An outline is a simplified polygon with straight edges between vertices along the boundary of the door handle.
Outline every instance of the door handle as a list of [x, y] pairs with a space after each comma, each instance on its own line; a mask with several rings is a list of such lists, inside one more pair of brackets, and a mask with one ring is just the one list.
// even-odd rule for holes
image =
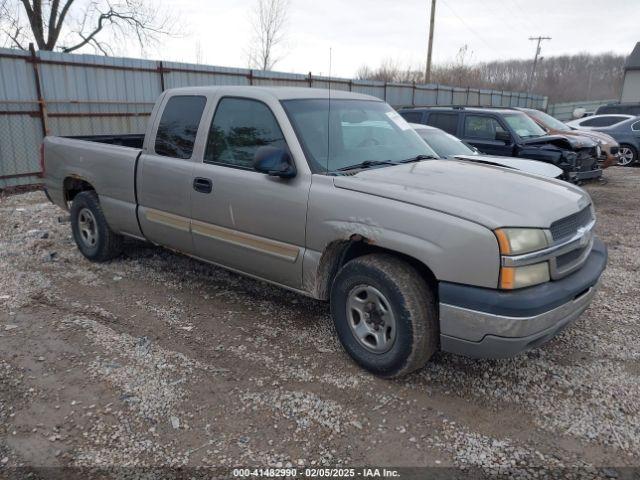
[[207, 178], [196, 177], [193, 182], [193, 186], [194, 190], [198, 192], [207, 194], [212, 192], [213, 184], [212, 180]]

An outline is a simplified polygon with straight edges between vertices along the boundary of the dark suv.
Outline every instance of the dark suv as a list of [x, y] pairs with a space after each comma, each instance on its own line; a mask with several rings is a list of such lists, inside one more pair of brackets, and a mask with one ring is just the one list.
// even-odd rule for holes
[[611, 103], [598, 107], [596, 111], [595, 110], [595, 115], [608, 114], [626, 114], [631, 115], [640, 116], [640, 102], [638, 103]]
[[599, 146], [595, 141], [585, 137], [572, 137], [560, 135], [549, 135], [523, 112], [504, 108], [458, 107], [422, 107], [400, 109], [399, 114], [411, 123], [419, 123], [439, 128], [476, 147], [480, 152], [491, 155], [508, 156], [526, 158], [551, 163], [562, 169], [567, 180], [575, 182], [602, 177], [602, 169], [598, 166]]

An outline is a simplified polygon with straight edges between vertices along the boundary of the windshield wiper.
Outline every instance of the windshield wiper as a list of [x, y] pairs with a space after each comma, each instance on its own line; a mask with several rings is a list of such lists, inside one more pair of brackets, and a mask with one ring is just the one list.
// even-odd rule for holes
[[407, 159], [404, 159], [394, 163], [399, 164], [400, 164], [416, 162], [424, 160], [436, 159], [439, 158], [432, 155], [427, 155], [421, 154]]
[[357, 164], [339, 168], [338, 167], [337, 171], [342, 171], [356, 169], [363, 169], [383, 165], [394, 165], [398, 162], [388, 161], [390, 160], [380, 161], [371, 160], [367, 160]]

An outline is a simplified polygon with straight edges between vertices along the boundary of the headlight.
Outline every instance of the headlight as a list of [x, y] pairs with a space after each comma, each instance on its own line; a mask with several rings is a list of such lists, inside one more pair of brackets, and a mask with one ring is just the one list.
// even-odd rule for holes
[[544, 231], [540, 229], [520, 228], [502, 228], [495, 231], [496, 236], [498, 240], [501, 255], [514, 255], [523, 254], [548, 247], [548, 242], [547, 237]]
[[[503, 228], [495, 230], [495, 234], [498, 240], [501, 256], [508, 256], [525, 254], [546, 248], [548, 245], [547, 237], [543, 229], [521, 228]], [[516, 267], [507, 267], [501, 266], [499, 285], [501, 289], [515, 289], [522, 288], [550, 281], [549, 266], [547, 261], [540, 263]]]
[[596, 156], [599, 157], [601, 156], [602, 150], [600, 145], [597, 145], [596, 148]]
[[500, 273], [500, 288], [505, 289], [517, 289], [544, 283], [550, 281], [549, 266], [547, 262], [517, 267], [502, 267]]

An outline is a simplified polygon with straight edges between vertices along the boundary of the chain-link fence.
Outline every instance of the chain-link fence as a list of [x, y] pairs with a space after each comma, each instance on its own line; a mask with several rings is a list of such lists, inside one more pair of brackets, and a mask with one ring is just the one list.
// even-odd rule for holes
[[514, 92], [456, 87], [434, 84], [407, 84], [317, 76], [310, 74], [296, 74], [125, 58], [117, 58], [57, 53], [0, 49], [0, 188], [40, 182], [39, 147], [44, 135], [80, 135], [142, 133], [156, 99], [164, 89], [185, 86], [222, 85], [261, 85], [330, 88], [368, 94], [384, 100], [394, 107], [440, 105], [495, 106], [523, 106], [542, 108], [546, 107], [546, 97]]

